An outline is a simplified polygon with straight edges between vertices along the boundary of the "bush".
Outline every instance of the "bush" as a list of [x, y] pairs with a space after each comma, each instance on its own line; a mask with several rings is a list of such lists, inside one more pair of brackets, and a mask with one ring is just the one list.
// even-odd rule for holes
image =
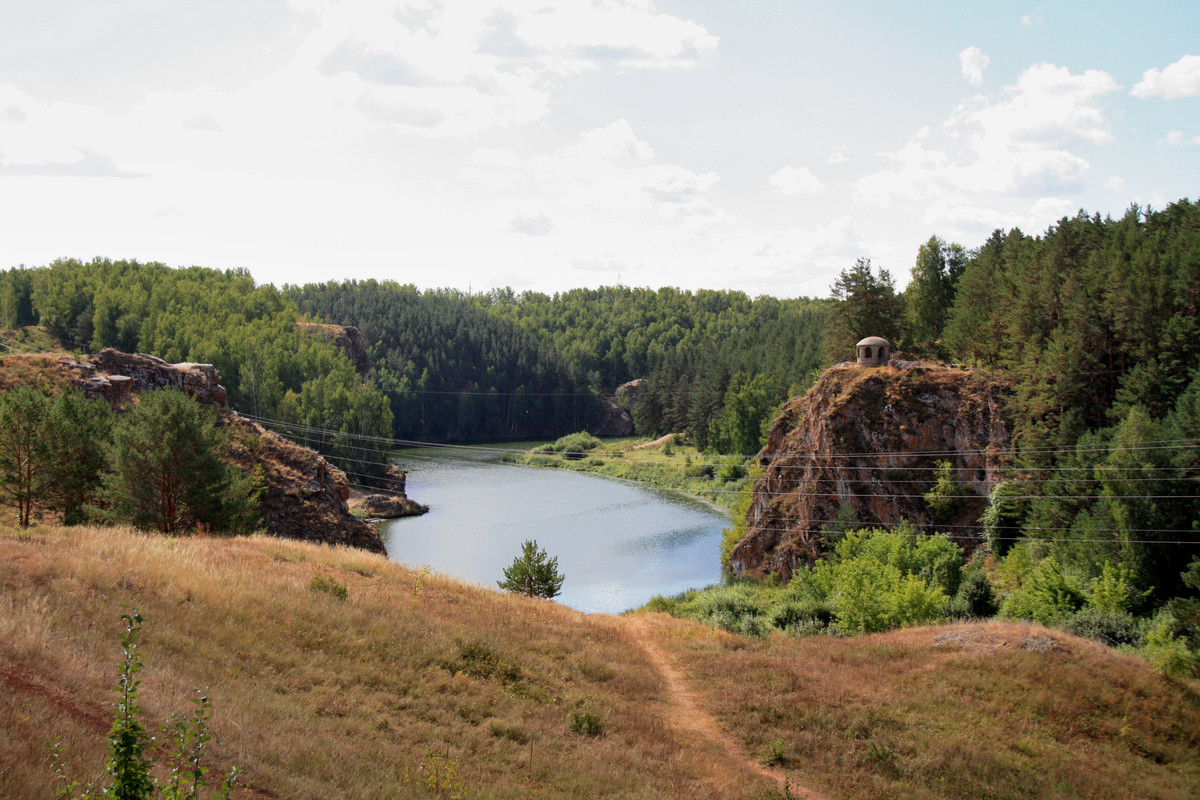
[[575, 460], [583, 459], [585, 452], [601, 447], [603, 442], [599, 439], [586, 432], [578, 432], [561, 437], [553, 443], [538, 448], [533, 452], [546, 453], [562, 453], [564, 458]]
[[747, 475], [746, 468], [739, 462], [732, 460], [727, 460], [721, 464], [717, 474], [718, 481], [726, 482], [730, 482], [742, 479]]
[[1002, 613], [1008, 617], [1029, 619], [1048, 625], [1065, 622], [1083, 605], [1083, 593], [1064, 575], [1061, 567], [1053, 557], [1045, 557], [1024, 577], [1021, 583], [1008, 597], [1001, 608]]
[[983, 569], [976, 567], [966, 571], [953, 598], [948, 607], [948, 614], [952, 617], [961, 619], [972, 618], [982, 618], [994, 616], [997, 610], [997, 605], [991, 585]]
[[1142, 645], [1143, 637], [1136, 620], [1129, 612], [1120, 610], [1111, 610], [1095, 607], [1087, 607], [1076, 613], [1065, 625], [1065, 629], [1072, 634], [1099, 641], [1111, 647], [1127, 645], [1136, 647]]
[[783, 601], [771, 609], [770, 620], [774, 627], [794, 635], [810, 635], [824, 631], [833, 621], [833, 608], [828, 602], [812, 599]]
[[[60, 786], [54, 795], [72, 800], [97, 800], [103, 796], [122, 800], [149, 800], [158, 796], [168, 800], [198, 800], [201, 789], [214, 789], [206, 776], [209, 770], [203, 763], [203, 755], [211, 736], [208, 726], [212, 702], [198, 691], [192, 701], [195, 707], [190, 718], [179, 713], [173, 714], [170, 725], [161, 730], [162, 739], [173, 744], [174, 748], [165, 758], [171, 769], [165, 782], [151, 775], [151, 759], [148, 751], [155, 741], [137, 717], [141, 710], [138, 704], [138, 692], [141, 682], [137, 676], [143, 665], [138, 649], [142, 617], [134, 606], [120, 617], [126, 628], [122, 638], [123, 661], [117, 688], [118, 693], [117, 712], [109, 734], [109, 758], [104, 774], [110, 785], [97, 791], [95, 779], [83, 785], [67, 778], [58, 738], [52, 742], [52, 759], [54, 775]], [[213, 797], [229, 800], [239, 771], [231, 767], [225, 779], [214, 790]]]
[[1162, 610], [1153, 618], [1146, 633], [1142, 653], [1162, 675], [1173, 677], [1186, 677], [1194, 674], [1197, 666], [1197, 654], [1191, 651], [1184, 640], [1178, 637], [1175, 628], [1177, 623], [1169, 611]]
[[329, 594], [334, 597], [340, 600], [346, 600], [348, 596], [348, 591], [346, 586], [330, 576], [319, 575], [315, 575], [311, 580], [309, 584], [310, 591]]
[[584, 736], [593, 737], [597, 737], [603, 735], [604, 731], [604, 726], [602, 721], [599, 716], [591, 712], [583, 711], [574, 711], [572, 715], [570, 726], [571, 732]]

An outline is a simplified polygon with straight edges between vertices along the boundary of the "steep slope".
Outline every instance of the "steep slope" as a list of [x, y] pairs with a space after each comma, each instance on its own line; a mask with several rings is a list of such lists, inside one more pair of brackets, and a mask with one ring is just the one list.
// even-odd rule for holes
[[[951, 368], [893, 359], [890, 366], [877, 368], [841, 364], [826, 371], [808, 393], [789, 402], [770, 429], [767, 444], [757, 456], [766, 469], [755, 484], [744, 537], [731, 551], [730, 566], [734, 574], [773, 572], [786, 579], [799, 564], [812, 562], [821, 552], [821, 535], [826, 526], [839, 518], [862, 525], [894, 525], [905, 519], [921, 530], [944, 530], [968, 548], [978, 541], [981, 529], [977, 521], [1006, 461], [1010, 442], [1010, 427], [1005, 409], [1008, 384], [994, 372]], [[950, 461], [964, 498], [953, 518], [939, 519], [922, 498], [933, 484], [939, 461]]]

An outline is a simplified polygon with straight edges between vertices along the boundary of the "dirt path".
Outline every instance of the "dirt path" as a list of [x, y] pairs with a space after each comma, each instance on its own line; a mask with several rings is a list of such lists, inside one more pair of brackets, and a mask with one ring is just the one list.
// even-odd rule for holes
[[[653, 624], [647, 617], [633, 616], [625, 618], [626, 629], [645, 652], [653, 665], [659, 670], [667, 686], [668, 707], [666, 713], [667, 724], [686, 737], [695, 740], [708, 749], [713, 750], [721, 757], [719, 761], [704, 759], [712, 776], [750, 773], [768, 781], [782, 790], [786, 784], [784, 772], [769, 768], [744, 752], [742, 747], [720, 727], [715, 718], [701, 707], [684, 674], [661, 646], [657, 643]], [[825, 796], [806, 787], [789, 784], [791, 796], [808, 800], [829, 800]]]

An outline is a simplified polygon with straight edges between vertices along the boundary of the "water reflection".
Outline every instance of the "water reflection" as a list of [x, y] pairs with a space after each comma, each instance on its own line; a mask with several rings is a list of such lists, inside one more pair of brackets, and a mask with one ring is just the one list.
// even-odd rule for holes
[[404, 453], [409, 495], [432, 508], [427, 515], [385, 523], [380, 527], [390, 558], [412, 566], [429, 565], [436, 570], [493, 588], [526, 539], [534, 539], [559, 561], [560, 571], [567, 577], [558, 601], [583, 611], [613, 613], [641, 605], [656, 594], [673, 594], [720, 581], [719, 542], [728, 516], [702, 503], [635, 485], [578, 473], [482, 462], [459, 451]]

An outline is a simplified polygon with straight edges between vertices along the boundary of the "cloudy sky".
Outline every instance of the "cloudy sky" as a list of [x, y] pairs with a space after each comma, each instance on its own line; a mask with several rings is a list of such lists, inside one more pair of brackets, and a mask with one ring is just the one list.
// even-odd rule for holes
[[499, 286], [547, 291], [606, 284], [740, 289], [752, 294], [826, 296], [837, 273], [862, 255], [906, 280], [918, 246], [933, 233], [974, 248], [997, 226], [1035, 232], [1080, 209], [1119, 216], [1133, 203], [1157, 207], [1200, 192], [1200, 0], [1154, 2], [811, 2], [804, 0], [126, 0], [1, 0], [0, 5], [0, 267], [100, 256], [249, 270], [259, 281], [280, 284], [370, 277], [477, 291]]

